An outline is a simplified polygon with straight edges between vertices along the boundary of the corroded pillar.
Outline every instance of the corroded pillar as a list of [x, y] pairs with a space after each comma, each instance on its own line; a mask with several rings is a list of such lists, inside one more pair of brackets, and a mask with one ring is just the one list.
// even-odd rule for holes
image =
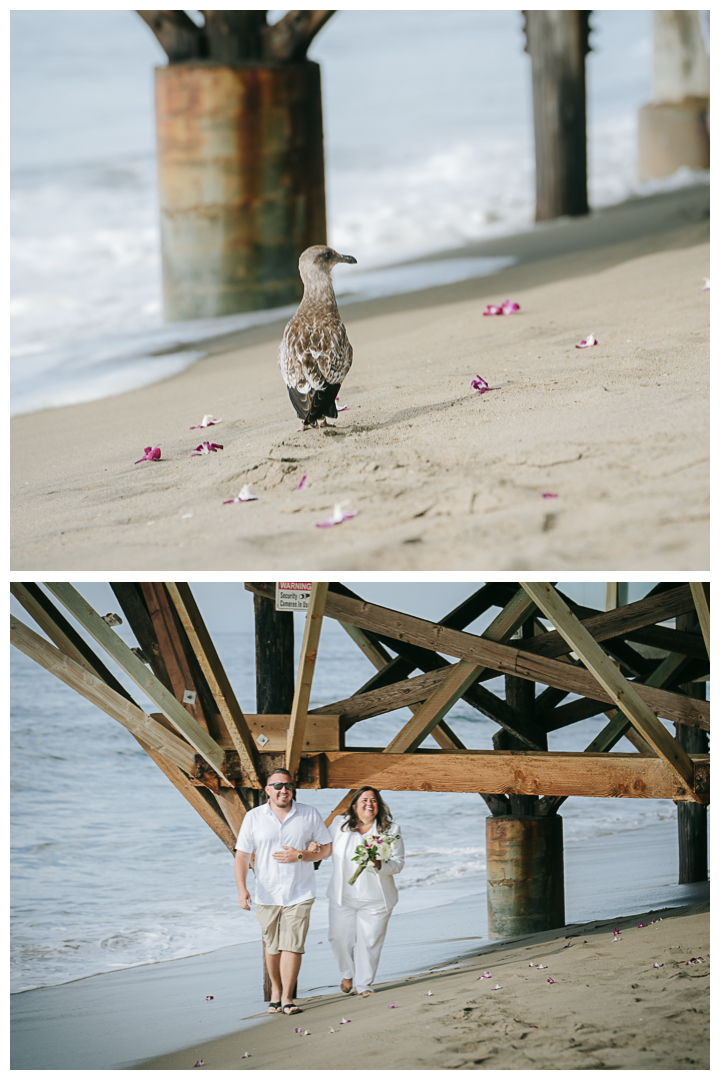
[[559, 928], [565, 925], [563, 841], [562, 820], [558, 815], [523, 817], [507, 815], [486, 818], [488, 930], [489, 938], [508, 937]]
[[638, 116], [638, 174], [640, 179], [659, 178], [670, 175], [683, 166], [708, 170], [710, 162], [709, 129], [709, 98], [710, 86], [709, 45], [704, 39], [702, 19], [706, 13], [692, 10], [654, 11], [654, 101], [640, 108]]
[[252, 63], [231, 67], [204, 60], [156, 68], [156, 107], [164, 308], [166, 321], [212, 317], [291, 304], [303, 295], [297, 267], [298, 257], [306, 247], [326, 241], [322, 115], [319, 65], [308, 61], [283, 64]]

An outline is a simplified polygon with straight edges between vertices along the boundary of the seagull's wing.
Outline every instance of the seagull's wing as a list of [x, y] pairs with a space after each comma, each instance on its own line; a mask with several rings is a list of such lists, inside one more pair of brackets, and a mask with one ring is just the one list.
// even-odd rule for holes
[[352, 363], [353, 354], [343, 323], [336, 317], [328, 317], [327, 312], [318, 315], [307, 313], [297, 315], [287, 324], [279, 352], [279, 363], [286, 385], [303, 393], [313, 390], [323, 390], [330, 384], [339, 385], [345, 377]]

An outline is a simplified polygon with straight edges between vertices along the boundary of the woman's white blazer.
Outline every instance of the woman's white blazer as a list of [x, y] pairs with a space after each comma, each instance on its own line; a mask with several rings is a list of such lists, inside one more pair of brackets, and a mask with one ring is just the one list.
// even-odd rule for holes
[[[341, 815], [332, 822], [329, 828], [333, 847], [332, 848], [333, 874], [326, 895], [338, 905], [342, 905], [343, 873], [344, 858], [347, 849], [350, 845], [352, 853], [361, 841], [362, 835], [356, 832], [340, 828], [346, 818]], [[384, 863], [378, 872], [372, 865], [363, 872], [375, 874], [379, 879], [387, 912], [392, 911], [398, 900], [398, 893], [393, 876], [403, 869], [404, 863], [404, 846], [400, 827], [393, 822], [390, 828], [391, 834], [400, 834], [393, 857], [388, 862]]]

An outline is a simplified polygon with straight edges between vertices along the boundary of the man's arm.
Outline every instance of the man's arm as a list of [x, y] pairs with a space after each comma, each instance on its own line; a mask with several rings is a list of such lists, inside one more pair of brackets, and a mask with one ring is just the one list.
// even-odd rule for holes
[[237, 849], [236, 854], [234, 867], [238, 890], [238, 895], [241, 908], [246, 910], [250, 910], [251, 898], [246, 885], [246, 880], [251, 858], [251, 854]]
[[296, 861], [300, 861], [298, 857], [301, 853], [304, 861], [319, 861], [330, 856], [332, 849], [332, 843], [321, 845], [314, 841], [311, 841], [306, 850], [301, 851], [291, 846], [284, 845], [282, 850], [273, 853], [273, 858], [277, 861], [283, 863], [292, 863]]

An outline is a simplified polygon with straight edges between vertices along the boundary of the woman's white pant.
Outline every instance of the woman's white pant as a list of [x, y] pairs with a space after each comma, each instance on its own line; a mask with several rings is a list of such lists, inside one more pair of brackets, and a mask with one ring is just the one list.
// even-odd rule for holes
[[376, 973], [390, 915], [383, 905], [358, 901], [347, 901], [340, 906], [330, 899], [329, 906], [329, 938], [343, 979], [352, 979], [357, 992], [370, 990]]

